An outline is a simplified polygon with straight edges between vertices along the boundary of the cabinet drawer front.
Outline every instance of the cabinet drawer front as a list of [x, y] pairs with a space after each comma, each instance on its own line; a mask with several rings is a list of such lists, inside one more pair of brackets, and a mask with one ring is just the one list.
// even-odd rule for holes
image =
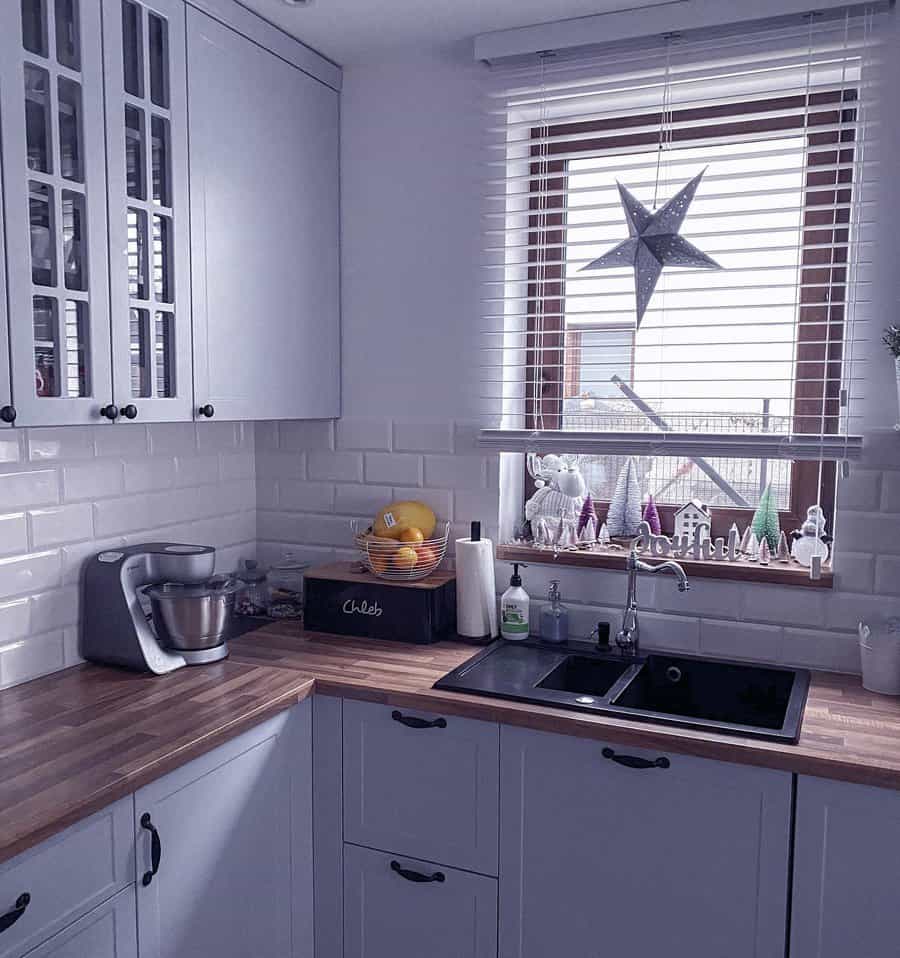
[[345, 958], [473, 958], [497, 958], [497, 880], [426, 862], [375, 851], [347, 844], [344, 849]]
[[499, 728], [495, 724], [355, 701], [345, 700], [343, 708], [344, 803], [344, 839], [353, 843], [384, 849], [491, 875], [497, 875], [499, 787]]
[[42, 942], [130, 883], [133, 841], [132, 826], [132, 799], [128, 796], [0, 867], [0, 915], [7, 915], [27, 893], [29, 900], [19, 918], [0, 934], [0, 958], [11, 958]]
[[28, 954], [28, 958], [117, 958], [137, 958], [137, 944], [135, 922], [135, 890], [130, 886], [99, 906]]

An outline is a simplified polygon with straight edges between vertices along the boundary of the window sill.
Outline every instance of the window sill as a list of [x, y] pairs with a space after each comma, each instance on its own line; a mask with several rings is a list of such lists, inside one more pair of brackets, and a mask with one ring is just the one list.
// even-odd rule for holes
[[[814, 580], [810, 578], [808, 570], [796, 564], [773, 563], [765, 567], [745, 560], [735, 562], [708, 560], [677, 559], [689, 577], [768, 583], [820, 589], [832, 589], [834, 576], [830, 567], [823, 568], [821, 578]], [[536, 563], [587, 568], [624, 570], [625, 558], [625, 549], [602, 551], [567, 551], [556, 553], [550, 550], [533, 548], [528, 546], [499, 545], [497, 549], [497, 558], [508, 562]], [[666, 560], [641, 554], [641, 559], [653, 565]]]

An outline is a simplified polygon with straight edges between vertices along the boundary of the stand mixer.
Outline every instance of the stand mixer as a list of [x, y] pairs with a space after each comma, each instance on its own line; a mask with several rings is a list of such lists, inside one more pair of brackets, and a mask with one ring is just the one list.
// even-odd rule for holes
[[[90, 660], [163, 675], [185, 665], [213, 662], [228, 656], [228, 649], [224, 639], [226, 616], [215, 616], [215, 626], [210, 627], [211, 616], [199, 604], [204, 597], [196, 587], [208, 582], [213, 574], [215, 563], [215, 549], [211, 546], [170, 543], [147, 543], [101, 552], [86, 563], [83, 580], [82, 655]], [[157, 591], [165, 602], [171, 599], [182, 602], [189, 611], [183, 618], [191, 623], [197, 638], [181, 638], [173, 624], [177, 619], [168, 608], [163, 615], [157, 616]], [[140, 602], [139, 591], [149, 584], [160, 584], [161, 589], [153, 590], [155, 632]], [[205, 597], [218, 595], [233, 598], [229, 590], [212, 588]]]

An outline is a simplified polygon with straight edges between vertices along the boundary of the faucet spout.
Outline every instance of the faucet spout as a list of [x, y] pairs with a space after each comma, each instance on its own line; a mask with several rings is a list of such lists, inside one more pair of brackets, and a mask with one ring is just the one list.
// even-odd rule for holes
[[636, 549], [633, 545], [626, 562], [626, 570], [628, 574], [626, 598], [621, 627], [614, 640], [624, 656], [636, 657], [639, 653], [639, 627], [636, 594], [637, 573], [657, 574], [661, 572], [668, 572], [674, 575], [678, 581], [678, 591], [683, 593], [689, 590], [689, 581], [680, 563], [668, 560], [655, 566], [642, 561], [638, 558]]

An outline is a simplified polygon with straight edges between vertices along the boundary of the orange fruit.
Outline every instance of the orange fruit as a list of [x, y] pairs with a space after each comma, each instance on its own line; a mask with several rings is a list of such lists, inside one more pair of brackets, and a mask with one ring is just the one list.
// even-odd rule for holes
[[430, 545], [421, 545], [416, 548], [418, 560], [416, 565], [421, 568], [429, 567], [434, 565], [438, 562], [439, 552], [435, 547]]
[[400, 534], [399, 538], [401, 542], [408, 543], [421, 543], [424, 539], [424, 533], [418, 528], [414, 527], [410, 527], [403, 530]]
[[414, 569], [419, 559], [417, 551], [410, 546], [405, 546], [398, 549], [394, 555], [393, 560], [394, 568], [401, 571], [410, 571]]

